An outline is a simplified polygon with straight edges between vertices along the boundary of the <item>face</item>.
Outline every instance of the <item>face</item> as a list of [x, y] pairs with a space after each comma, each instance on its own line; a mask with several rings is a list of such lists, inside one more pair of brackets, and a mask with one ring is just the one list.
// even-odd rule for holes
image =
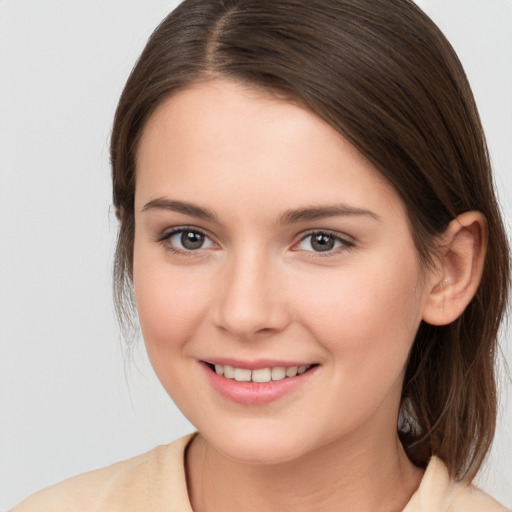
[[292, 460], [327, 444], [396, 435], [397, 416], [405, 364], [426, 303], [426, 288], [402, 200], [357, 150], [321, 119], [299, 106], [220, 79], [182, 91], [162, 104], [147, 123], [138, 153], [135, 210], [136, 219], [133, 281], [140, 322], [149, 357], [160, 381], [181, 410], [213, 446], [231, 458], [245, 462], [270, 463]]

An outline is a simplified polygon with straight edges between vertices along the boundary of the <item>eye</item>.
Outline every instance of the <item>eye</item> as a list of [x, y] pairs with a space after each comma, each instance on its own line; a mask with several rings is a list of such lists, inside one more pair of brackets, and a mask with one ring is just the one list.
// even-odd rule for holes
[[352, 242], [343, 239], [329, 232], [315, 232], [309, 234], [302, 239], [297, 246], [299, 250], [321, 253], [329, 252], [344, 247], [349, 248], [353, 246]]
[[192, 228], [178, 228], [162, 237], [161, 241], [165, 243], [172, 249], [185, 252], [195, 251], [201, 249], [206, 249], [214, 247], [213, 241], [203, 232]]

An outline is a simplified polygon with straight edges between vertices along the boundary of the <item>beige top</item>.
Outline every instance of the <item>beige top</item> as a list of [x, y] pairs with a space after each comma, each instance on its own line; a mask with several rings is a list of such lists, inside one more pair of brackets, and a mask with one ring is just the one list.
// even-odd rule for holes
[[[192, 512], [188, 497], [184, 466], [184, 451], [193, 435], [188, 435], [177, 440], [167, 446], [160, 446], [146, 453], [108, 467], [83, 474], [64, 481], [37, 493], [20, 504], [11, 512]], [[505, 508], [475, 487], [453, 482], [449, 479], [447, 469], [440, 459], [433, 457], [430, 462], [420, 485], [403, 512], [507, 512]]]

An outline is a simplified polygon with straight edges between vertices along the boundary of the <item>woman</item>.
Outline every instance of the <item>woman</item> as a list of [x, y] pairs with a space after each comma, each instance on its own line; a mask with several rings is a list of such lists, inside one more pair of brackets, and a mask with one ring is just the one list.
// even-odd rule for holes
[[494, 359], [497, 333], [506, 306], [510, 262], [507, 242], [495, 199], [485, 143], [473, 98], [458, 59], [440, 31], [408, 0], [231, 1], [186, 0], [156, 29], [132, 73], [118, 105], [111, 142], [114, 201], [121, 224], [115, 266], [120, 315], [129, 323], [130, 301], [134, 300], [151, 363], [165, 388], [199, 433], [114, 466], [71, 479], [29, 499], [15, 510], [223, 510], [309, 510], [436, 511], [505, 510], [470, 484], [489, 449], [494, 430], [496, 402]]

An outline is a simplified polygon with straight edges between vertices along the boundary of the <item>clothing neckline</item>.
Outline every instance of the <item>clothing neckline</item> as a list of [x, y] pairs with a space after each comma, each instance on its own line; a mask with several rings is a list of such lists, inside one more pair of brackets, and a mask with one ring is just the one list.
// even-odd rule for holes
[[[194, 438], [198, 435], [198, 431], [184, 436], [167, 446], [166, 460], [164, 465], [178, 477], [173, 486], [164, 486], [164, 488], [153, 489], [152, 494], [153, 510], [165, 510], [171, 512], [193, 512], [190, 500], [186, 478], [185, 458], [187, 449]], [[445, 508], [440, 508], [446, 501], [447, 496], [453, 498], [463, 485], [454, 483], [450, 478], [446, 466], [438, 457], [432, 455], [418, 487], [401, 512], [442, 512]], [[152, 467], [149, 475], [150, 483], [159, 480], [155, 477], [164, 469], [158, 463], [158, 467]], [[176, 495], [183, 496], [185, 501], [176, 501]]]

